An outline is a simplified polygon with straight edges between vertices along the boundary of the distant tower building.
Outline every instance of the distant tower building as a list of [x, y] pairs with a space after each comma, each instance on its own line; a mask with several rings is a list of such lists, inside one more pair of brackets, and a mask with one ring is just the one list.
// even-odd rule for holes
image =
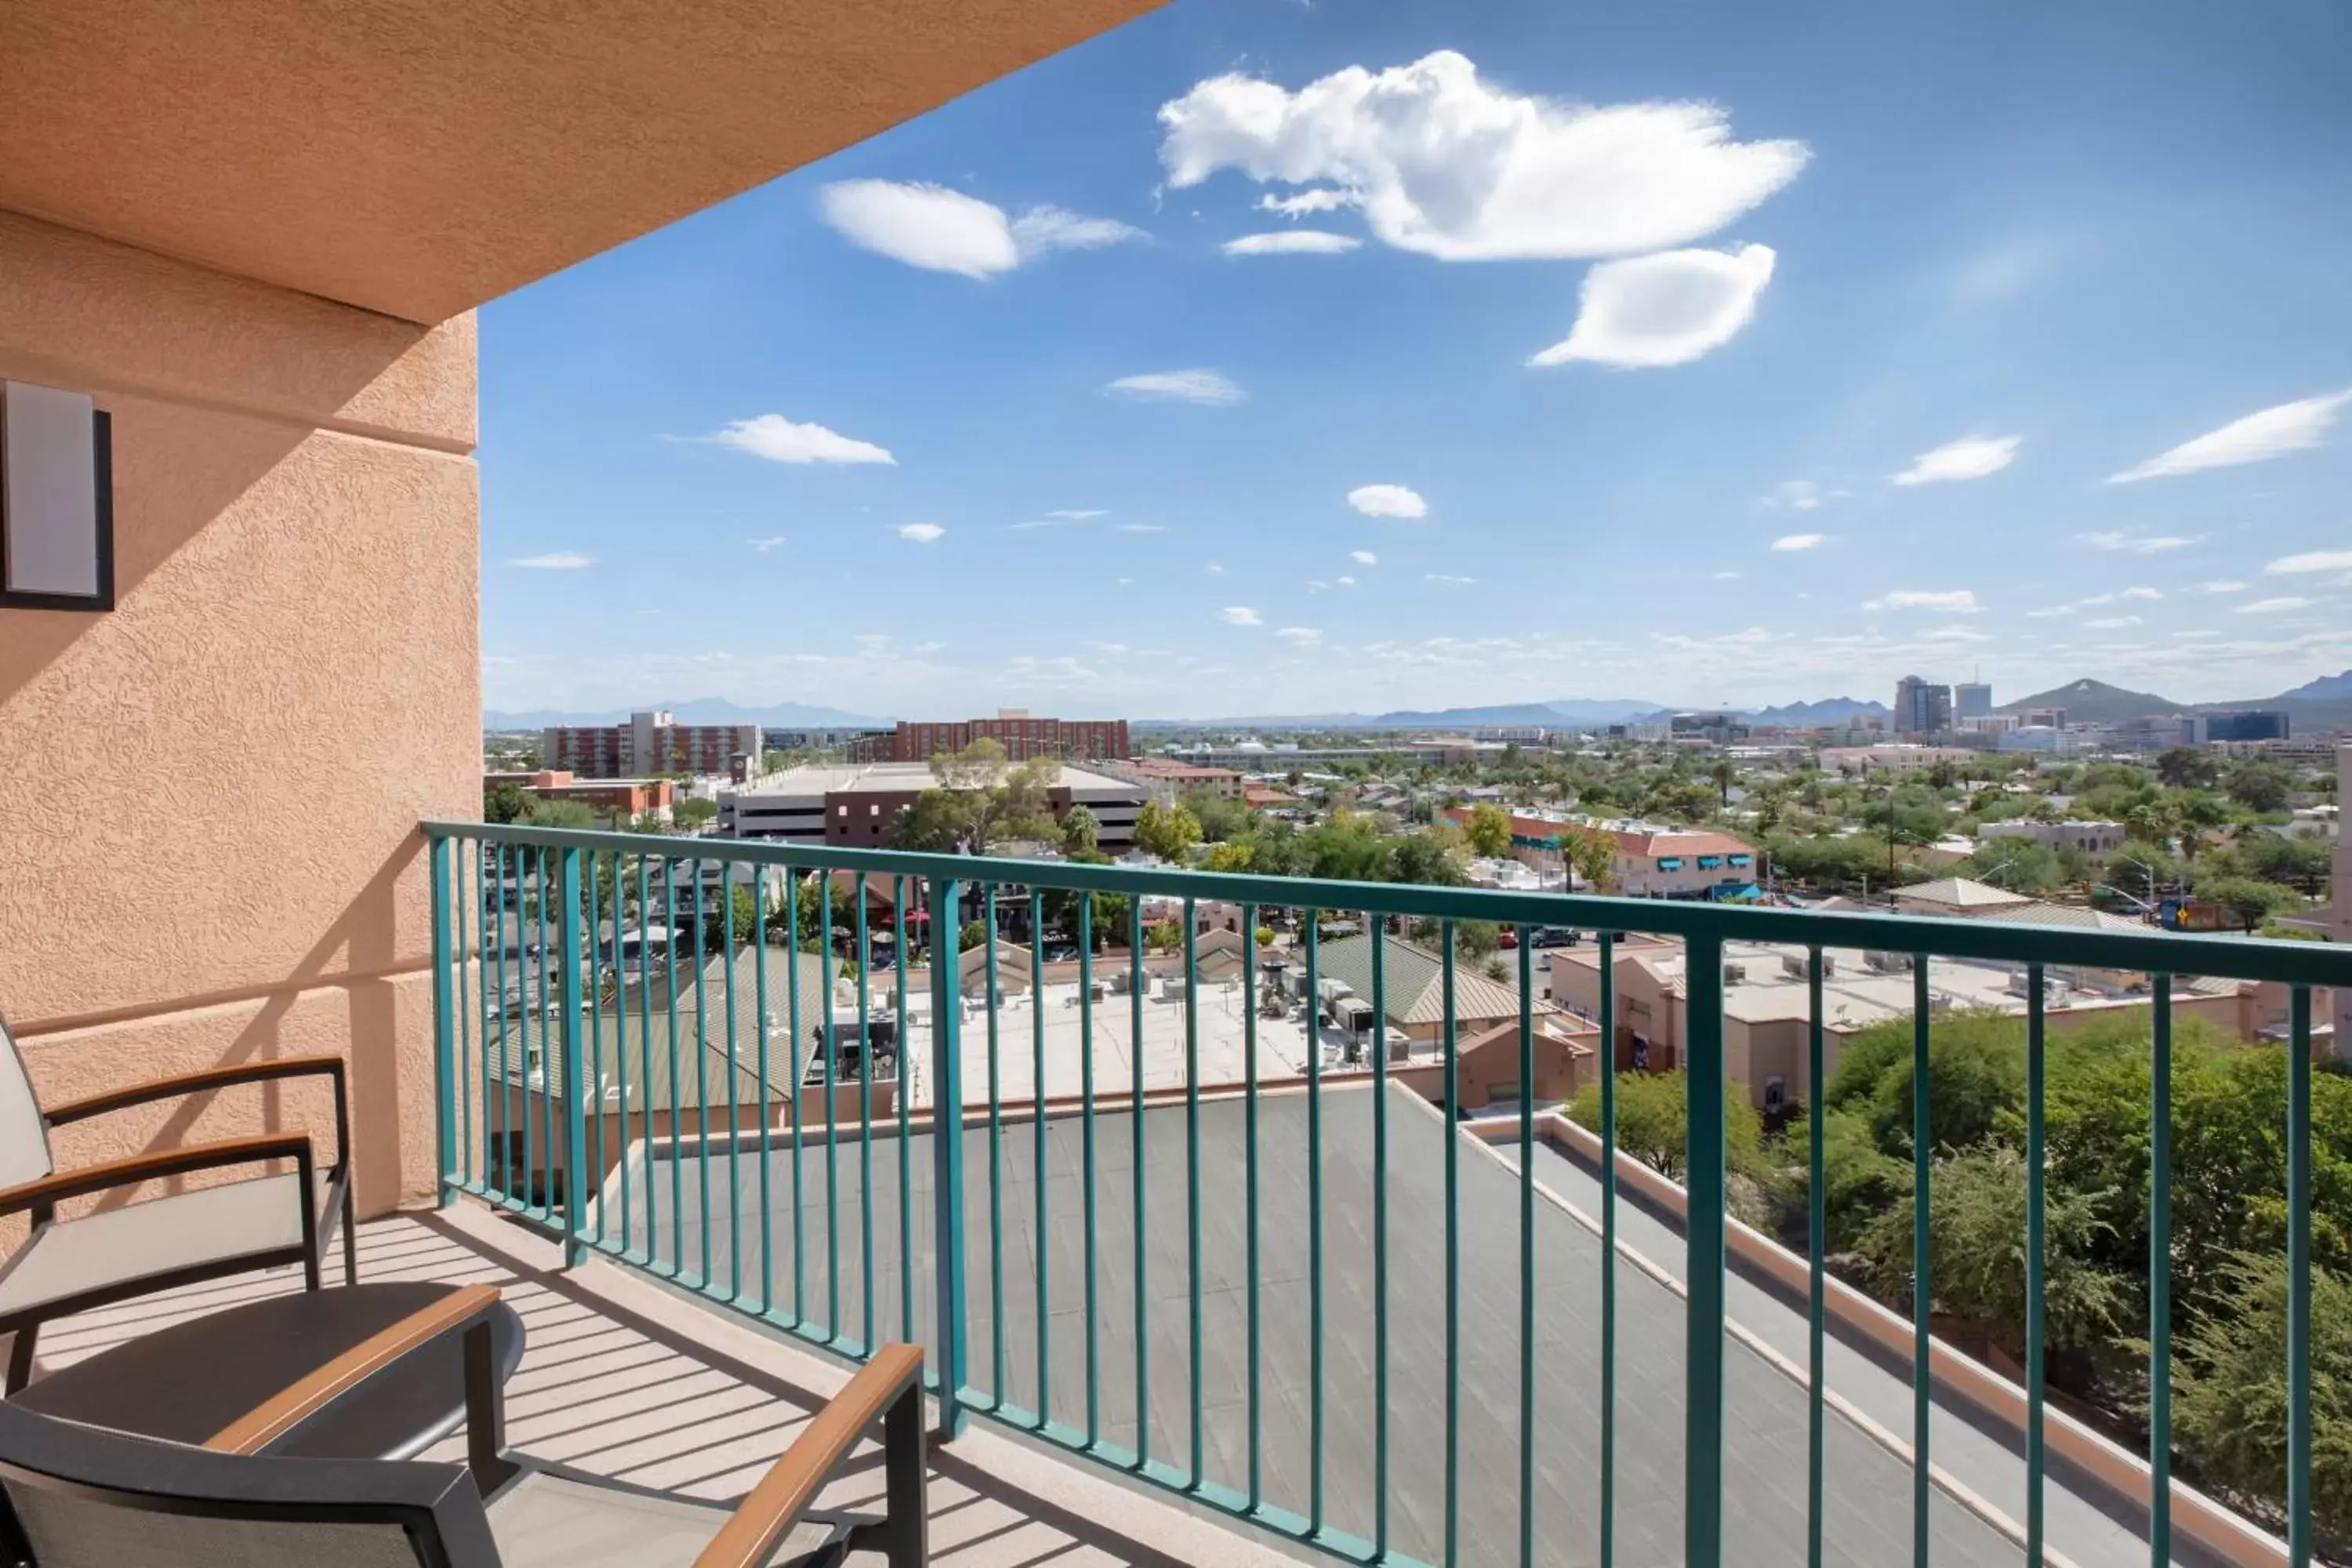
[[1953, 689], [1955, 716], [1959, 719], [1989, 716], [1992, 710], [1992, 691], [1990, 683], [1970, 682], [1956, 685]]
[[1948, 731], [1953, 728], [1953, 701], [1951, 687], [1928, 682], [1926, 679], [1914, 675], [1903, 678], [1897, 684], [1892, 722], [1897, 733], [1929, 734]]

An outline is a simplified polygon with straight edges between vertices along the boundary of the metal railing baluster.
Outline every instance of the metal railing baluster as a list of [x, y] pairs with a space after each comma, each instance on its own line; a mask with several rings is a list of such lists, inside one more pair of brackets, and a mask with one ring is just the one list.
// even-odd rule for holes
[[2290, 991], [2289, 1012], [2287, 1138], [2287, 1305], [2286, 1346], [2288, 1393], [2286, 1504], [2289, 1553], [2292, 1568], [2308, 1568], [2313, 1560], [2313, 1512], [2314, 1423], [2311, 1322], [2312, 1293], [2312, 1132], [2311, 989], [2297, 984]]
[[1824, 1108], [1821, 1102], [1824, 1079], [1823, 952], [1817, 944], [1808, 950], [1807, 971], [1808, 1005], [1807, 1089], [1808, 1158], [1808, 1400], [1807, 1562], [1810, 1568], [1822, 1568], [1823, 1554], [1823, 1507], [1825, 1423], [1824, 1354], [1825, 1275]]
[[1051, 1305], [1049, 1268], [1052, 1238], [1048, 1219], [1048, 1137], [1045, 1005], [1044, 891], [1033, 887], [1030, 895], [1030, 919], [1033, 1034], [1033, 1192], [1035, 1236], [1035, 1294], [1037, 1372], [1036, 1424], [1042, 1429], [1050, 1420], [1050, 1334]]
[[1930, 1543], [1932, 1364], [1931, 1173], [1932, 1169], [1930, 1037], [1932, 997], [1927, 955], [1914, 953], [1914, 1036], [1912, 1103], [1913, 1179], [1913, 1568], [1927, 1568]]
[[1724, 1437], [1725, 1243], [1727, 1192], [1726, 1078], [1723, 1031], [1723, 947], [1719, 936], [1695, 936], [1686, 943], [1685, 971], [1690, 1047], [1685, 1068], [1686, 1089], [1686, 1283], [1685, 1555], [1686, 1568], [1722, 1568], [1722, 1451]]
[[2150, 1562], [2154, 1568], [2168, 1568], [2172, 1559], [2169, 1436], [2171, 1426], [2170, 1232], [2172, 1042], [2171, 979], [2169, 973], [2151, 973], [2150, 1155], [2148, 1198], [2149, 1325], [2148, 1395], [2150, 1489], [2149, 1531]]
[[1099, 1356], [1097, 1264], [1097, 1162], [1094, 1071], [1093, 1003], [1094, 894], [1086, 892], [1079, 894], [1079, 948], [1080, 1061], [1082, 1127], [1084, 1307], [1086, 1321], [1086, 1447], [1091, 1449], [1100, 1441]]
[[1183, 904], [1184, 1023], [1187, 1213], [1187, 1260], [1189, 1356], [1188, 1470], [1192, 1489], [1197, 1489], [1204, 1478], [1202, 1298], [1201, 1285], [1202, 1256], [1197, 935], [1196, 902], [1188, 898]]
[[2028, 1405], [2026, 1440], [2027, 1473], [2026, 1519], [2027, 1561], [2036, 1568], [2043, 1563], [2046, 1525], [2044, 1489], [2045, 1443], [2046, 1257], [2046, 994], [2043, 967], [2036, 963], [2028, 966], [2027, 1051], [2027, 1213], [2026, 1387]]
[[866, 874], [861, 871], [854, 878], [856, 963], [855, 974], [859, 1068], [859, 1203], [861, 1235], [861, 1351], [876, 1346], [875, 1247], [873, 1186], [872, 1067], [873, 1049], [870, 985], [870, 934]]

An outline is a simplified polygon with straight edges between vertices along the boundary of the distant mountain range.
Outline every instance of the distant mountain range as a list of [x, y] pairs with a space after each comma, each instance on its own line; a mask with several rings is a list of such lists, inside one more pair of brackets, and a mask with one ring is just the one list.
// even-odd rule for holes
[[[890, 721], [814, 704], [785, 703], [759, 708], [745, 707], [723, 699], [709, 698], [679, 702], [645, 704], [646, 708], [668, 709], [679, 722], [694, 724], [759, 724], [763, 726], [826, 728], [886, 725]], [[625, 721], [629, 710], [588, 710], [581, 711], [540, 710], [514, 711], [487, 711], [482, 715], [485, 731], [522, 731], [559, 725], [602, 725]]]
[[[1136, 729], [1417, 730], [1516, 727], [1590, 728], [1618, 722], [1661, 722], [1686, 710], [1643, 700], [1570, 698], [1526, 702], [1377, 713], [1262, 714], [1203, 720], [1136, 720]], [[2285, 710], [2297, 732], [2352, 731], [2352, 669], [2271, 696], [2222, 702], [2189, 703], [2085, 678], [2000, 705], [2002, 713], [2020, 713], [2028, 708], [2063, 707], [2072, 721], [2107, 725], [2147, 716], [2258, 708]], [[819, 728], [887, 725], [890, 721], [822, 706], [791, 702], [753, 709], [715, 697], [665, 704], [682, 722]], [[1797, 727], [1838, 725], [1865, 715], [1885, 718], [1891, 710], [1880, 701], [1835, 697], [1739, 711], [1753, 724]], [[615, 723], [627, 718], [625, 710], [540, 710], [485, 712], [485, 730], [535, 730], [551, 725]]]
[[2037, 707], [2063, 707], [2071, 722], [2116, 723], [2144, 717], [2255, 709], [2284, 710], [2297, 733], [2352, 730], [2352, 669], [2271, 696], [2204, 703], [2183, 703], [2154, 693], [2137, 691], [2086, 679], [2001, 705], [1998, 711], [2012, 713]]

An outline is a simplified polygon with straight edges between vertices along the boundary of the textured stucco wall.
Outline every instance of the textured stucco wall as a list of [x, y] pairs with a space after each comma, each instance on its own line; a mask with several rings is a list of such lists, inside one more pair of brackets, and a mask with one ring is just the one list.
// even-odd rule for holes
[[[427, 902], [418, 819], [478, 811], [478, 489], [474, 462], [475, 336], [470, 315], [430, 329], [219, 274], [0, 212], [0, 375], [92, 392], [113, 416], [118, 609], [106, 615], [0, 610], [0, 999], [46, 1099], [211, 1065], [324, 1049], [352, 1058], [360, 1205], [373, 1212], [430, 1193], [434, 1173]], [[132, 1152], [161, 1141], [310, 1122], [302, 1091], [236, 1090], [212, 1105], [104, 1118], [60, 1141], [67, 1163]]]

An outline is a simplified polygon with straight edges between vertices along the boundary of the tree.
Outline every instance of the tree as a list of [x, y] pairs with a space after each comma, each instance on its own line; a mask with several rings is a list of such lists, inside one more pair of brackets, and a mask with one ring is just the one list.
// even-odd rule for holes
[[1458, 851], [1439, 830], [1432, 829], [1398, 837], [1389, 841], [1386, 866], [1381, 873], [1382, 879], [1396, 883], [1443, 886], [1461, 886], [1467, 879], [1457, 858]]
[[531, 797], [511, 782], [500, 782], [486, 795], [484, 808], [484, 821], [496, 824], [511, 824], [520, 819], [529, 808]]
[[[1936, 1301], [1943, 1310], [1983, 1326], [2013, 1356], [2022, 1358], [2028, 1296], [2026, 1249], [2028, 1192], [2023, 1153], [2012, 1145], [1987, 1142], [1936, 1159], [1929, 1179], [1929, 1277]], [[2109, 1194], [2061, 1189], [2044, 1200], [2045, 1320], [2052, 1342], [2069, 1348], [2098, 1345], [2114, 1332], [2129, 1300], [2128, 1281], [2096, 1262], [2097, 1247], [2109, 1228], [2099, 1212]], [[1913, 1282], [1914, 1233], [1909, 1165], [1897, 1165], [1904, 1178], [1886, 1206], [1863, 1227], [1858, 1242], [1880, 1293], [1890, 1300], [1907, 1303]]]
[[1244, 838], [1212, 844], [1203, 863], [1207, 870], [1223, 872], [1247, 871], [1252, 868], [1256, 846], [1249, 839]]
[[1182, 805], [1166, 805], [1155, 801], [1147, 804], [1138, 817], [1134, 839], [1139, 847], [1164, 861], [1180, 864], [1189, 858], [1190, 852], [1202, 839], [1201, 823]]
[[590, 830], [603, 826], [594, 809], [581, 802], [557, 799], [539, 799], [532, 802], [519, 820], [525, 826], [573, 830]]
[[1561, 828], [1562, 856], [1575, 876], [1583, 879], [1593, 891], [1603, 893], [1614, 891], [1618, 881], [1615, 867], [1618, 845], [1613, 835], [1603, 829], [1570, 826]]
[[1090, 852], [1097, 848], [1099, 823], [1094, 813], [1083, 804], [1073, 804], [1062, 823], [1062, 837], [1066, 850]]
[[2291, 888], [2247, 877], [2225, 875], [2212, 876], [2200, 875], [2195, 883], [2197, 897], [2224, 904], [2249, 934], [2255, 932], [2271, 914], [2305, 908], [2305, 900]]
[[692, 828], [709, 822], [717, 816], [718, 807], [715, 801], [700, 797], [688, 797], [676, 800], [672, 807], [672, 821], [679, 828]]
[[[2227, 1294], [2196, 1316], [2175, 1342], [2171, 1410], [2173, 1436], [2202, 1485], [2266, 1524], [2284, 1525], [2287, 1469], [2287, 1267], [2282, 1253], [2241, 1255], [2227, 1268]], [[2352, 1288], [2340, 1274], [2315, 1266], [2311, 1272], [2311, 1345], [2314, 1436], [2310, 1493], [2315, 1521], [2325, 1535], [2342, 1539], [2352, 1528]]]
[[[1615, 1075], [1616, 1140], [1620, 1149], [1672, 1179], [1680, 1180], [1686, 1162], [1687, 1078], [1681, 1070], [1659, 1073], [1622, 1072]], [[1727, 1164], [1733, 1171], [1752, 1175], [1762, 1169], [1761, 1122], [1745, 1086], [1732, 1082], [1727, 1086]], [[1598, 1081], [1582, 1088], [1568, 1110], [1571, 1120], [1597, 1133], [1600, 1130], [1601, 1086]]]
[[941, 787], [922, 791], [912, 805], [901, 810], [890, 829], [890, 840], [895, 848], [955, 854], [971, 840], [974, 828], [973, 795]]
[[1720, 808], [1728, 810], [1730, 791], [1737, 778], [1737, 770], [1728, 758], [1717, 758], [1709, 770], [1709, 777], [1718, 792]]
[[2211, 751], [2202, 747], [2180, 746], [2166, 750], [2155, 758], [2155, 769], [2159, 781], [2168, 787], [2177, 789], [2212, 789], [2221, 784], [2222, 772], [2220, 761]]
[[1968, 874], [2011, 891], [2030, 894], [2044, 893], [2057, 887], [2061, 879], [2058, 856], [2053, 848], [2033, 839], [2012, 837], [1987, 838], [1967, 863]]
[[1255, 824], [1255, 816], [1244, 804], [1208, 790], [1195, 790], [1184, 793], [1180, 803], [1201, 824], [1203, 841], [1213, 843], [1223, 842], [1246, 835]]
[[855, 929], [855, 905], [850, 889], [826, 873], [819, 872], [802, 877], [793, 893], [793, 914], [801, 951], [822, 952], [821, 936], [824, 921], [829, 917], [833, 932]]
[[993, 787], [1005, 773], [1007, 754], [1002, 743], [991, 737], [982, 737], [956, 752], [936, 752], [929, 761], [929, 771], [941, 788], [962, 792], [975, 791]]
[[1494, 858], [1507, 856], [1512, 843], [1511, 821], [1508, 814], [1491, 802], [1482, 802], [1471, 807], [1465, 827], [1471, 851], [1481, 858]]
[[2225, 786], [2228, 795], [2248, 809], [2261, 814], [2286, 810], [2294, 792], [2295, 778], [2283, 764], [2256, 758], [2241, 762], [2229, 772]]
[[760, 913], [758, 901], [751, 888], [740, 883], [731, 883], [723, 897], [704, 900], [703, 952], [714, 954], [730, 951], [730, 939], [738, 946], [752, 942], [758, 933]]

